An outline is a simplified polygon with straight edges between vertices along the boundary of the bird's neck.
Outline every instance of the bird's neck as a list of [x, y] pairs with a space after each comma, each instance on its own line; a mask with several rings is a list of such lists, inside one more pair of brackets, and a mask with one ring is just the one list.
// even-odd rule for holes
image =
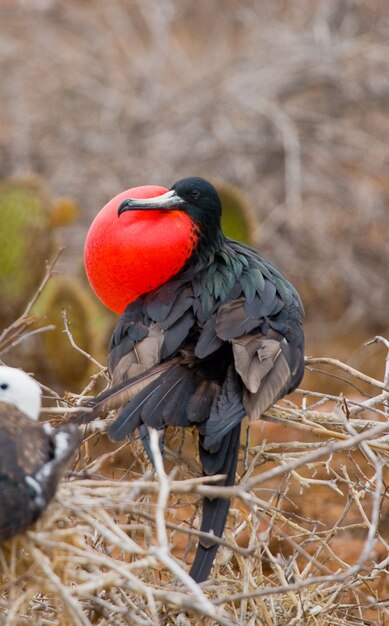
[[214, 261], [215, 257], [225, 246], [226, 240], [219, 226], [214, 228], [210, 227], [209, 228], [205, 227], [199, 231], [199, 235], [198, 244], [191, 257], [188, 261], [183, 269], [187, 269], [189, 267], [202, 268], [207, 266]]

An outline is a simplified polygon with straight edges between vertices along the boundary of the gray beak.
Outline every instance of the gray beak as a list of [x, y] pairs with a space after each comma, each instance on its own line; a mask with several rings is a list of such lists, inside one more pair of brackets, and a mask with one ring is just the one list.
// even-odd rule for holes
[[157, 197], [141, 199], [128, 199], [123, 201], [118, 208], [118, 216], [127, 211], [138, 210], [168, 210], [181, 208], [186, 202], [179, 196], [178, 196], [174, 190], [170, 190], [167, 192]]

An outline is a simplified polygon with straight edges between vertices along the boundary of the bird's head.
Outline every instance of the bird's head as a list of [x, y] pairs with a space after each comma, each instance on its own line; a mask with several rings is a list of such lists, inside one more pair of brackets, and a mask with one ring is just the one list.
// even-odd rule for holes
[[92, 287], [100, 299], [110, 308], [119, 313], [123, 312], [126, 306], [140, 296], [157, 288], [179, 272], [189, 262], [212, 257], [216, 249], [222, 245], [223, 238], [220, 227], [221, 205], [217, 191], [212, 184], [200, 177], [190, 177], [178, 180], [170, 189], [156, 186], [137, 187], [121, 193], [107, 203], [96, 217], [89, 230], [85, 245], [85, 268]]
[[0, 366], [0, 401], [14, 406], [32, 420], [37, 421], [39, 416], [41, 405], [41, 389], [37, 382], [24, 372], [18, 369], [6, 366]]
[[201, 243], [202, 236], [206, 236], [210, 244], [213, 236], [216, 245], [220, 229], [221, 211], [222, 211], [221, 204], [218, 194], [214, 186], [208, 181], [200, 177], [189, 177], [178, 180], [166, 193], [153, 198], [135, 199], [127, 199], [120, 203], [118, 210], [119, 216], [128, 211], [141, 210], [172, 210], [185, 212], [191, 218], [198, 228], [199, 234], [199, 246]]

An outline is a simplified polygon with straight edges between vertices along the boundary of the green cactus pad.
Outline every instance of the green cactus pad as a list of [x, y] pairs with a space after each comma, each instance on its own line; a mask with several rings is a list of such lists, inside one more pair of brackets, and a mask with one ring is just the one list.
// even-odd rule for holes
[[34, 312], [45, 315], [46, 323], [55, 325], [55, 329], [41, 335], [41, 343], [42, 359], [45, 369], [51, 370], [52, 378], [67, 388], [73, 390], [78, 387], [82, 387], [91, 372], [92, 363], [71, 345], [68, 337], [64, 331], [64, 323], [61, 310], [65, 309], [71, 333], [77, 346], [93, 356], [95, 349], [95, 335], [91, 327], [95, 311], [94, 303], [85, 292], [76, 278], [57, 275], [51, 278], [42, 295], [34, 308]]
[[43, 277], [45, 270], [45, 261], [51, 256], [52, 248], [52, 240], [50, 236], [49, 197], [43, 185], [37, 180], [32, 179], [24, 181], [13, 180], [3, 181], [0, 185], [0, 214], [1, 218], [0, 239], [0, 291], [1, 295], [0, 316], [0, 325], [5, 326], [16, 318], [33, 294]]

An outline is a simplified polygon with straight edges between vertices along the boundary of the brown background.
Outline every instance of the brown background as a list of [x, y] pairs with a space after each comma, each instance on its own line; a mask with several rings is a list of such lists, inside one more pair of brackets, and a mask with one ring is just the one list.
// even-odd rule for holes
[[258, 226], [255, 233], [256, 245], [300, 288], [307, 310], [307, 353], [337, 356], [382, 378], [384, 348], [362, 346], [374, 333], [388, 334], [389, 218], [389, 4], [383, 1], [299, 0], [294, 2], [242, 0], [66, 0], [33, 0], [22, 2], [0, 1], [0, 121], [1, 177], [38, 173], [54, 194], [72, 196], [81, 206], [80, 220], [60, 234], [67, 247], [60, 267], [65, 273], [78, 274], [82, 271], [82, 249], [86, 231], [97, 210], [111, 197], [125, 188], [148, 183], [169, 185], [181, 177], [194, 174], [224, 179], [242, 188], [255, 208]]

